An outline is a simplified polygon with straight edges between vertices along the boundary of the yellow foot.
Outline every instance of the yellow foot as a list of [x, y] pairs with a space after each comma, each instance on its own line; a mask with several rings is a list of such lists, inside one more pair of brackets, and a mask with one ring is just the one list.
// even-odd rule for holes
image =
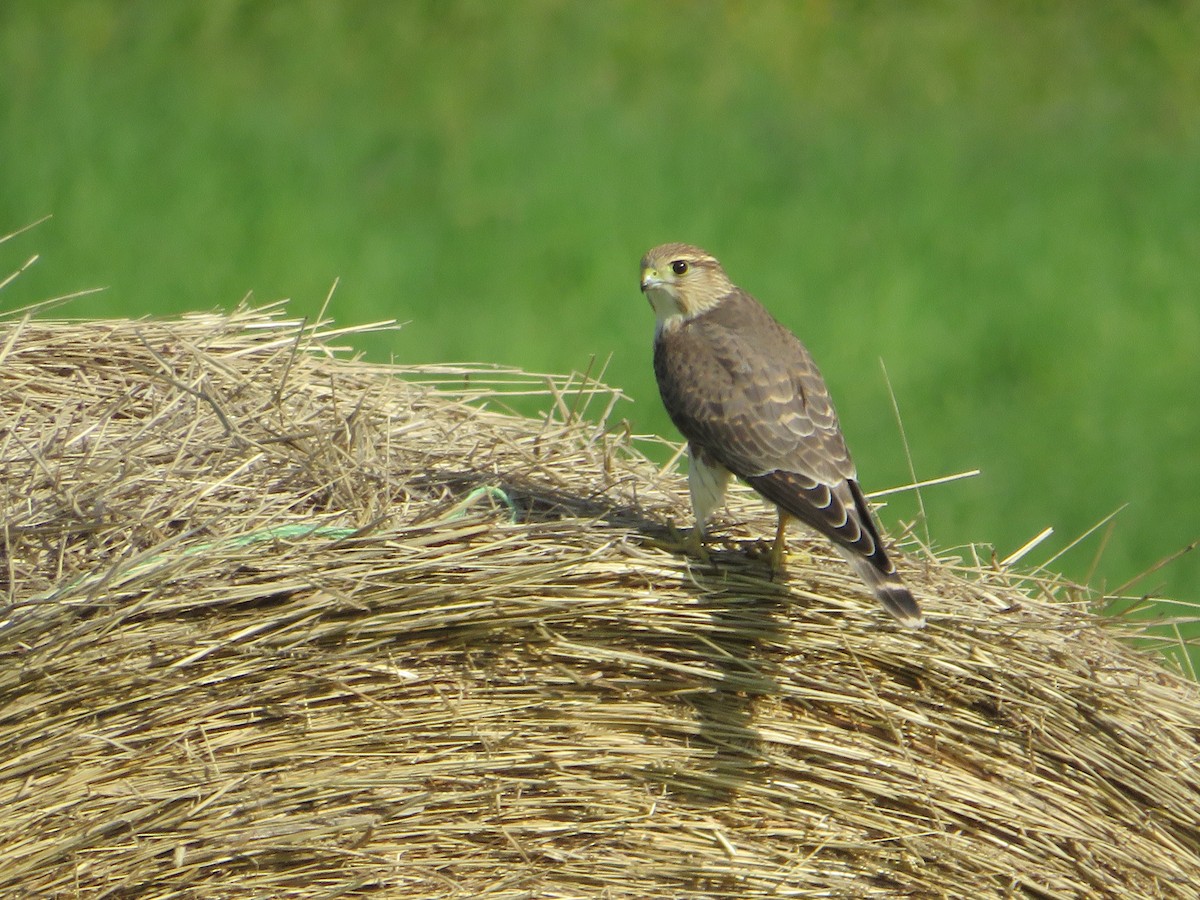
[[690, 531], [684, 546], [685, 551], [688, 555], [696, 557], [706, 564], [710, 562], [710, 556], [703, 542], [704, 536], [703, 529], [697, 526]]
[[670, 552], [682, 552], [689, 556], [698, 558], [706, 564], [710, 562], [710, 556], [703, 542], [703, 530], [699, 528], [693, 528], [688, 532], [686, 537], [672, 525], [670, 529], [670, 539], [663, 541], [651, 541], [654, 545]]
[[777, 529], [769, 558], [770, 570], [773, 577], [783, 573], [785, 567], [787, 554], [787, 546], [785, 533], [787, 522], [787, 516], [780, 510]]
[[784, 574], [786, 566], [787, 554], [787, 550], [786, 541], [782, 539], [777, 539], [771, 549], [769, 556], [769, 566], [772, 577], [779, 575]]

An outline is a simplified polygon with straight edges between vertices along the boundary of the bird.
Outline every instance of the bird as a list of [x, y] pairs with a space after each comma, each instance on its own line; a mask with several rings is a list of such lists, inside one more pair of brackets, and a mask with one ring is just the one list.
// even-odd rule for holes
[[899, 622], [914, 629], [925, 626], [921, 610], [887, 552], [859, 482], [827, 386], [806, 346], [749, 293], [733, 283], [715, 256], [690, 244], [668, 243], [652, 248], [641, 260], [640, 287], [656, 315], [653, 362], [661, 399], [670, 418], [687, 441], [689, 494], [696, 521], [686, 548], [694, 555], [706, 557], [703, 547], [706, 523], [723, 501], [731, 477], [737, 476], [778, 509], [778, 524], [770, 555], [771, 572], [781, 571], [786, 552], [785, 528], [794, 518], [828, 538], [882, 605]]

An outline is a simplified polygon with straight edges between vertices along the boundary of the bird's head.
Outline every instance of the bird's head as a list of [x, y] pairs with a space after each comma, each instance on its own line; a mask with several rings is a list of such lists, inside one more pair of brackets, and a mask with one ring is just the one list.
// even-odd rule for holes
[[658, 328], [661, 329], [673, 320], [690, 318], [717, 305], [734, 287], [718, 261], [709, 253], [696, 247], [679, 243], [669, 243], [653, 248], [642, 258], [640, 287], [655, 311]]

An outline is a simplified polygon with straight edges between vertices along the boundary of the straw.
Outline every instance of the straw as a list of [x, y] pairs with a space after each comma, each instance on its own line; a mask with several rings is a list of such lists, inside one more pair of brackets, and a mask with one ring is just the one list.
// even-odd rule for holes
[[[896, 627], [826, 544], [794, 536], [788, 578], [771, 581], [755, 542], [771, 533], [772, 515], [748, 490], [734, 490], [708, 566], [677, 553], [671, 524], [690, 522], [682, 475], [649, 460], [616, 416], [621, 396], [589, 376], [556, 377], [487, 366], [389, 367], [348, 359], [338, 346], [365, 330], [301, 323], [277, 306], [163, 320], [59, 321], [17, 316], [0, 324], [0, 868], [0, 896], [177, 898], [402, 896], [406, 898], [1111, 897], [1194, 898], [1200, 870], [1200, 691], [1087, 611], [1098, 599], [1052, 574], [965, 563], [910, 545], [900, 562], [931, 623], [922, 633]], [[512, 397], [542, 396], [543, 416], [504, 414]]]

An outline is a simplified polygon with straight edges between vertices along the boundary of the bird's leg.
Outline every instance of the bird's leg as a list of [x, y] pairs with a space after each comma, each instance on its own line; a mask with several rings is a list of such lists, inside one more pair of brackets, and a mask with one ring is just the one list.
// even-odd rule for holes
[[690, 443], [688, 447], [689, 459], [688, 481], [690, 497], [695, 517], [695, 525], [686, 544], [687, 552], [707, 563], [711, 560], [704, 545], [705, 527], [714, 512], [722, 504], [731, 473], [718, 463], [708, 458]]
[[698, 521], [689, 534], [686, 542], [684, 546], [685, 551], [688, 555], [697, 557], [704, 563], [710, 562], [710, 558], [707, 550], [704, 545], [704, 539], [705, 529], [701, 523]]
[[783, 571], [787, 553], [787, 548], [785, 532], [789, 516], [780, 508], [778, 518], [778, 523], [775, 536], [770, 555], [770, 568], [773, 575]]

